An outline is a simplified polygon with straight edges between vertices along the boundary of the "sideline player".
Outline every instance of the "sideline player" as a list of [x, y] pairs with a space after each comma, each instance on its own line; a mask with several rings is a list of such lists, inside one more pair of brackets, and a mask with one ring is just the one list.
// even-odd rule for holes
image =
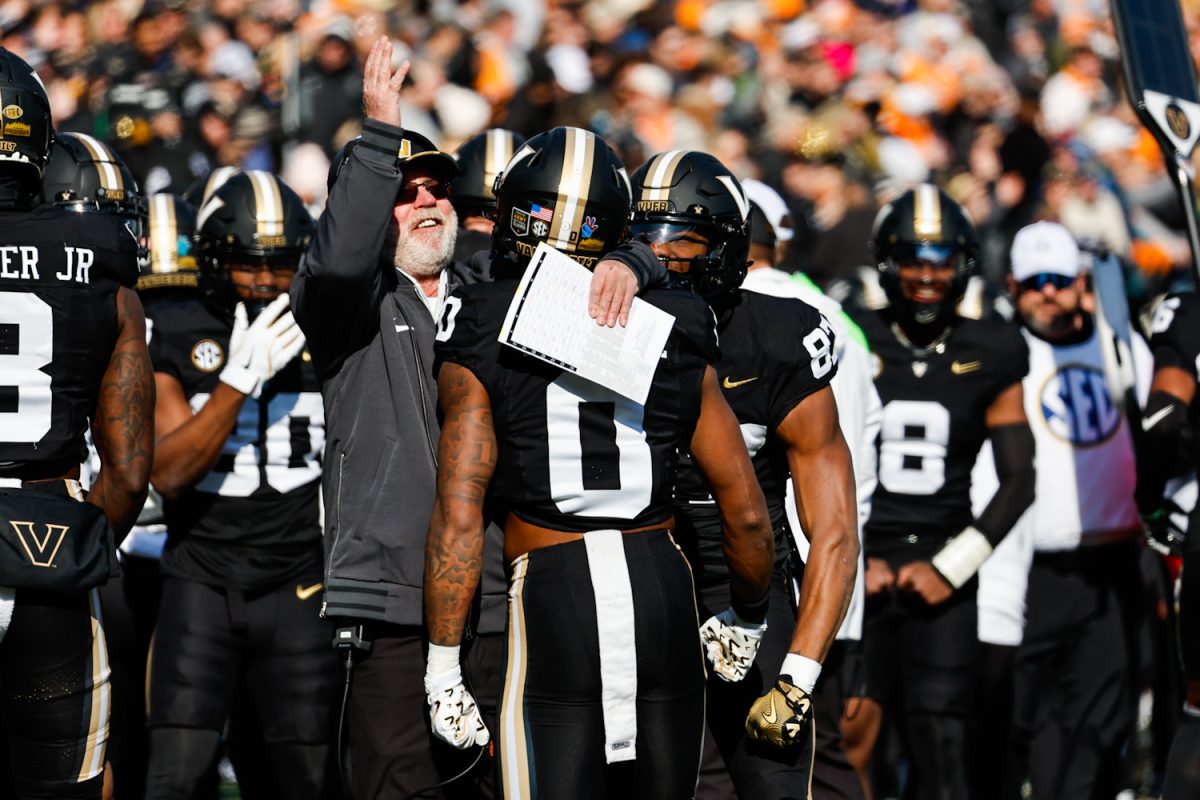
[[[498, 736], [503, 793], [506, 798], [561, 797], [683, 798], [694, 793], [703, 731], [704, 670], [690, 572], [671, 536], [675, 453], [687, 443], [709, 479], [724, 516], [735, 603], [763, 615], [773, 553], [768, 515], [737, 427], [710, 364], [717, 356], [711, 313], [697, 298], [682, 292], [650, 291], [643, 298], [677, 318], [645, 405], [499, 345], [496, 337], [515, 288], [512, 279], [460, 289], [447, 304], [437, 342], [439, 395], [445, 418], [439, 449], [438, 493], [426, 547], [426, 610], [431, 641], [426, 683], [435, 733], [463, 748], [489, 739], [459, 672], [459, 647], [483, 552], [483, 503], [490, 482], [494, 501], [506, 508], [505, 555], [512, 560], [508, 664]], [[508, 165], [498, 192], [498, 226], [494, 241], [497, 276], [513, 277], [538, 240], [593, 263], [623, 238], [630, 203], [629, 184], [619, 161], [602, 139], [577, 128], [557, 128], [528, 141]], [[530, 209], [553, 209], [549, 226], [527, 225]], [[793, 715], [780, 705], [780, 726]]]
[[[1024, 410], [1021, 380], [1028, 368], [1028, 351], [1017, 329], [1004, 321], [962, 318], [955, 311], [975, 265], [976, 235], [963, 210], [938, 187], [925, 183], [893, 200], [877, 217], [872, 242], [887, 306], [856, 315], [877, 359], [876, 386], [884, 406], [878, 458], [878, 484], [865, 530], [867, 611], [864, 638], [870, 700], [864, 702], [865, 719], [879, 721], [881, 704], [906, 741], [918, 798], [968, 798], [966, 718], [970, 712], [978, 652], [975, 572], [1034, 499], [1033, 440]], [[999, 485], [991, 501], [976, 519], [971, 512], [970, 475], [981, 445], [991, 438]]]
[[157, 435], [153, 481], [164, 499], [169, 536], [163, 559], [164, 588], [150, 671], [150, 757], [147, 798], [191, 797], [214, 761], [236, 692], [245, 687], [261, 723], [266, 752], [281, 797], [319, 799], [336, 787], [330, 750], [338, 665], [331, 649], [332, 627], [318, 617], [322, 548], [317, 497], [324, 429], [322, 404], [310, 362], [303, 354], [304, 338], [287, 310], [287, 288], [312, 233], [312, 220], [298, 197], [273, 175], [256, 170], [231, 177], [200, 210], [198, 235], [203, 298], [180, 303], [157, 321], [151, 344], [158, 388]]
[[[751, 203], [733, 174], [713, 156], [696, 151], [669, 151], [651, 158], [631, 176], [635, 202], [630, 235], [650, 245], [678, 283], [705, 298], [717, 320], [722, 353], [715, 367], [728, 403], [736, 416], [766, 501], [776, 542], [768, 627], [748, 623], [731, 605], [730, 574], [723, 551], [722, 520], [705, 479], [686, 454], [681, 457], [675, 495], [679, 540], [693, 567], [706, 649], [714, 669], [707, 686], [707, 729], [715, 750], [706, 742], [705, 773], [717, 772], [723, 760], [739, 797], [794, 797], [797, 787], [810, 786], [816, 735], [811, 724], [785, 741], [760, 735], [756, 717], [749, 732], [745, 716], [760, 695], [777, 686], [790, 703], [810, 703], [814, 685], [852, 596], [858, 561], [858, 542], [851, 458], [838, 424], [837, 409], [830, 383], [837, 370], [832, 326], [816, 309], [798, 300], [772, 297], [739, 289], [747, 270]], [[812, 541], [807, 567], [792, 550], [785, 501], [789, 473], [795, 482], [797, 510]], [[755, 653], [754, 664], [725, 664], [725, 657]], [[720, 793], [702, 775], [699, 796]], [[782, 753], [760, 746], [760, 738], [788, 748]], [[791, 588], [794, 577], [800, 585], [799, 610]]]
[[[120, 222], [102, 215], [89, 216], [87, 226], [70, 210], [36, 203], [52, 135], [50, 107], [43, 85], [27, 63], [0, 48], [0, 84], [7, 125], [20, 125], [21, 135], [6, 136], [0, 166], [0, 313], [6, 381], [0, 411], [0, 590], [0, 714], [6, 729], [10, 759], [7, 769], [18, 797], [101, 798], [111, 699], [110, 672], [99, 587], [116, 572], [114, 540], [127, 534], [144, 502], [152, 457], [154, 390], [142, 308], [133, 289], [137, 279], [137, 242]], [[79, 481], [89, 421], [101, 465], [85, 501]]]
[[451, 181], [450, 200], [458, 216], [459, 228], [455, 244], [454, 261], [467, 262], [477, 251], [490, 249], [496, 206], [493, 188], [496, 179], [526, 139], [513, 131], [497, 128], [487, 130], [464, 142], [453, 155], [458, 165], [458, 173]]

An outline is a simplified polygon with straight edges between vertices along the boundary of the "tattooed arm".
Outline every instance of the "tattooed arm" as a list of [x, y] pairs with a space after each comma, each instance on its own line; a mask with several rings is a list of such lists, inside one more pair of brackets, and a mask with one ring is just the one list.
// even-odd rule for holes
[[453, 363], [444, 363], [438, 377], [439, 402], [444, 416], [438, 454], [437, 495], [427, 535], [425, 559], [424, 594], [427, 626], [431, 643], [443, 646], [458, 646], [480, 578], [484, 548], [484, 498], [496, 465], [497, 450], [490, 399], [485, 388], [469, 369]]
[[87, 501], [103, 510], [119, 539], [128, 533], [145, 501], [153, 453], [155, 386], [146, 340], [146, 323], [141, 303], [133, 290], [121, 286], [117, 293], [118, 339], [102, 379], [96, 413], [92, 426], [93, 437], [101, 462], [101, 468], [87, 496]]

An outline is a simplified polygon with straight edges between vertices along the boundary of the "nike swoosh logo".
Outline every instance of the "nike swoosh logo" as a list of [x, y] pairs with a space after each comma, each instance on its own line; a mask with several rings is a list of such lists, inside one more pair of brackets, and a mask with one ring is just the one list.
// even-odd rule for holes
[[1173, 411], [1173, 407], [1167, 407], [1161, 409], [1152, 415], [1143, 419], [1141, 423], [1143, 431], [1148, 431]]
[[981, 368], [982, 362], [978, 360], [963, 363], [956, 360], [951, 363], [951, 370], [953, 374], [958, 375], [964, 374], [975, 371]]
[[410, 326], [401, 324], [395, 324], [395, 330], [397, 333], [406, 331], [410, 330]]
[[763, 712], [763, 720], [766, 724], [771, 725], [776, 724], [778, 717], [773, 698], [769, 698], [769, 708]]
[[299, 600], [304, 601], [310, 598], [323, 588], [323, 583], [319, 582], [309, 587], [303, 587], [299, 585], [296, 586], [296, 595]]
[[732, 381], [728, 376], [723, 379], [723, 387], [727, 389], [732, 389], [749, 383], [758, 380], [758, 376], [738, 381]]

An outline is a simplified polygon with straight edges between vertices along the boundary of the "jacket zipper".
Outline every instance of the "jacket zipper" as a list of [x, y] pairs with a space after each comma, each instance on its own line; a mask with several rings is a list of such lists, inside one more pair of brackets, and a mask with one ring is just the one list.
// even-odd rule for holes
[[[332, 545], [330, 549], [330, 554], [329, 563], [331, 568], [333, 563], [337, 545], [340, 539], [342, 531], [342, 518], [340, 504], [342, 491], [344, 468], [346, 457], [345, 451], [339, 453], [338, 472], [338, 482], [337, 491], [335, 497], [335, 511], [337, 518], [337, 531]], [[327, 603], [323, 598], [319, 616], [325, 619]]]

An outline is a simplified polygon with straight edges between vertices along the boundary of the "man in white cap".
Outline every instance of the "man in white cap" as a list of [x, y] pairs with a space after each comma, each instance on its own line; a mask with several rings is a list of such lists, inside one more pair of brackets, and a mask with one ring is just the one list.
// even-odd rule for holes
[[1124, 406], [1132, 388], [1144, 403], [1151, 367], [1150, 349], [1136, 332], [1118, 337], [1102, 316], [1085, 310], [1086, 276], [1080, 272], [1080, 252], [1069, 230], [1056, 222], [1037, 222], [1018, 231], [1012, 246], [1009, 285], [1029, 349], [1030, 366], [1024, 382], [1026, 412], [1036, 440], [1037, 494], [1023, 521], [1030, 526], [1034, 549], [1027, 590], [1025, 634], [1015, 660], [1012, 781], [1029, 778], [1035, 797], [1113, 797], [1122, 789], [1123, 749], [1133, 734], [1136, 708], [1137, 624], [1142, 592], [1138, 565], [1140, 526], [1134, 495], [1136, 475], [1133, 440]]

